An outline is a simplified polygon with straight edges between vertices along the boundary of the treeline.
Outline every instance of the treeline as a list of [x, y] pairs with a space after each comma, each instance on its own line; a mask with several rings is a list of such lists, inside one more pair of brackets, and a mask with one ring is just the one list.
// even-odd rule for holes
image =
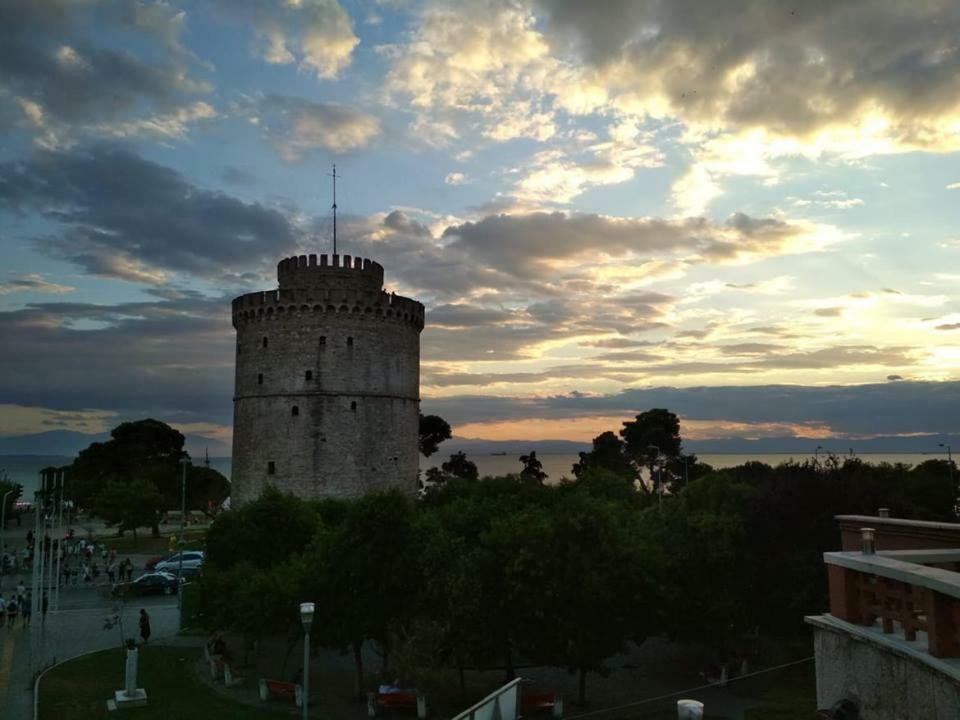
[[[882, 505], [896, 516], [952, 520], [957, 494], [947, 462], [930, 460], [914, 468], [830, 457], [823, 462], [786, 463], [774, 468], [757, 462], [715, 472], [688, 455], [685, 462], [644, 452], [638, 465], [601, 435], [601, 452], [585, 453], [575, 481], [545, 486], [535, 474], [476, 480], [454, 475], [463, 458], [457, 458], [419, 501], [391, 491], [349, 501], [305, 502], [271, 488], [257, 501], [219, 516], [208, 534], [205, 567], [197, 588], [200, 619], [208, 628], [236, 631], [251, 640], [285, 634], [293, 647], [300, 635], [298, 603], [313, 600], [319, 610], [312, 641], [354, 653], [357, 693], [364, 688], [361, 646], [375, 642], [391, 675], [415, 680], [420, 672], [439, 667], [460, 669], [479, 667], [502, 667], [509, 678], [518, 662], [560, 666], [579, 673], [582, 701], [588, 673], [607, 671], [606, 661], [629, 644], [656, 635], [713, 646], [719, 663], [731, 659], [745, 634], [789, 634], [803, 630], [802, 616], [826, 609], [826, 586], [822, 552], [840, 547], [834, 514], [873, 513]], [[640, 464], [663, 485], [641, 482]]]

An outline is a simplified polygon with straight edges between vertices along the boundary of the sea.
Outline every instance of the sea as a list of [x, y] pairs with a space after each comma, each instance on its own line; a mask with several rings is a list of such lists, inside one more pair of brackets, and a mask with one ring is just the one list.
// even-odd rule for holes
[[[74, 458], [70, 456], [50, 455], [0, 455], [0, 480], [6, 475], [12, 481], [23, 485], [25, 498], [29, 498], [37, 486], [40, 470], [47, 467], [68, 465]], [[793, 460], [797, 462], [812, 459], [813, 455], [791, 453], [719, 454], [698, 454], [698, 459], [716, 468], [726, 468], [752, 461], [759, 461], [773, 466]], [[475, 463], [481, 476], [497, 476], [520, 472], [521, 468], [518, 454], [467, 454], [468, 459]], [[559, 482], [562, 478], [573, 478], [572, 467], [579, 459], [577, 454], [559, 454], [537, 453], [550, 482]], [[856, 455], [867, 463], [900, 463], [912, 466], [943, 455], [931, 453], [866, 453]], [[211, 467], [230, 477], [231, 457], [210, 457], [209, 462]], [[449, 458], [441, 451], [429, 458], [421, 458], [420, 466], [422, 471], [438, 466]]]

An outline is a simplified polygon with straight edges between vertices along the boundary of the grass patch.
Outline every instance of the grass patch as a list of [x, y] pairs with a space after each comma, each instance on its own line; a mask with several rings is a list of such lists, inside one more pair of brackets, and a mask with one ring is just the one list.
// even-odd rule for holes
[[[207, 720], [275, 720], [291, 717], [288, 713], [231, 702], [200, 682], [195, 676], [193, 669], [200, 654], [200, 649], [149, 646], [140, 648], [139, 657], [140, 666], [138, 676], [147, 692], [149, 705], [125, 710], [122, 717], [134, 720], [185, 720], [195, 718]], [[118, 648], [100, 652], [69, 661], [48, 672], [40, 684], [39, 720], [94, 720], [98, 718], [115, 718], [115, 713], [108, 713], [105, 700], [113, 697], [115, 690], [122, 689], [125, 658], [125, 650]]]
[[[120, 554], [135, 554], [169, 555], [176, 550], [171, 551], [171, 538], [174, 538], [174, 544], [179, 536], [179, 531], [163, 531], [158, 538], [151, 537], [148, 529], [142, 532], [138, 532], [138, 537], [134, 538], [132, 534], [127, 534], [122, 537], [102, 537], [97, 540]], [[207, 528], [187, 528], [185, 532], [186, 549], [194, 549], [202, 547], [207, 532]]]
[[814, 661], [808, 662], [766, 675], [762, 675], [744, 680], [742, 684], [736, 683], [732, 686], [737, 694], [764, 702], [764, 707], [746, 710], [744, 720], [809, 720], [816, 712], [816, 686]]

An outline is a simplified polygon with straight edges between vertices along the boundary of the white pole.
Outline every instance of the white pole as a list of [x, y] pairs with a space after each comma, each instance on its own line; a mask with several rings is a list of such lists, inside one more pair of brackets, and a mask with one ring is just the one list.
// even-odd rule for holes
[[185, 492], [187, 468], [187, 463], [185, 458], [180, 461], [183, 467], [182, 472], [182, 493], [181, 516], [181, 525], [180, 530], [178, 572], [177, 580], [178, 586], [178, 610], [182, 610], [183, 580], [182, 572], [183, 566], [184, 543], [185, 537], [185, 525], [186, 509]]
[[60, 489], [58, 515], [58, 529], [57, 534], [58, 540], [57, 563], [56, 571], [55, 592], [53, 606], [55, 611], [59, 611], [59, 592], [61, 581], [61, 567], [62, 557], [65, 552], [65, 548], [63, 528], [63, 501], [64, 487], [66, 476], [66, 470], [60, 470]]

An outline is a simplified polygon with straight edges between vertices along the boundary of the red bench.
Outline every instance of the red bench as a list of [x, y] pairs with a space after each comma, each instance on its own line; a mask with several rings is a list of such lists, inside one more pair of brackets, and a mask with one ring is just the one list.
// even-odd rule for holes
[[422, 711], [421, 702], [417, 700], [423, 696], [416, 692], [393, 692], [389, 693], [372, 692], [368, 694], [368, 717], [376, 717], [382, 711], [412, 711], [417, 713], [418, 717], [425, 716], [426, 710], [425, 700], [422, 701]]
[[563, 703], [562, 696], [556, 693], [544, 693], [522, 692], [520, 700], [520, 712], [522, 716], [549, 712], [555, 717], [561, 717], [563, 713]]
[[298, 707], [301, 706], [301, 688], [298, 684], [266, 679], [260, 679], [259, 684], [259, 692], [261, 701], [266, 701], [271, 699], [292, 700]]

